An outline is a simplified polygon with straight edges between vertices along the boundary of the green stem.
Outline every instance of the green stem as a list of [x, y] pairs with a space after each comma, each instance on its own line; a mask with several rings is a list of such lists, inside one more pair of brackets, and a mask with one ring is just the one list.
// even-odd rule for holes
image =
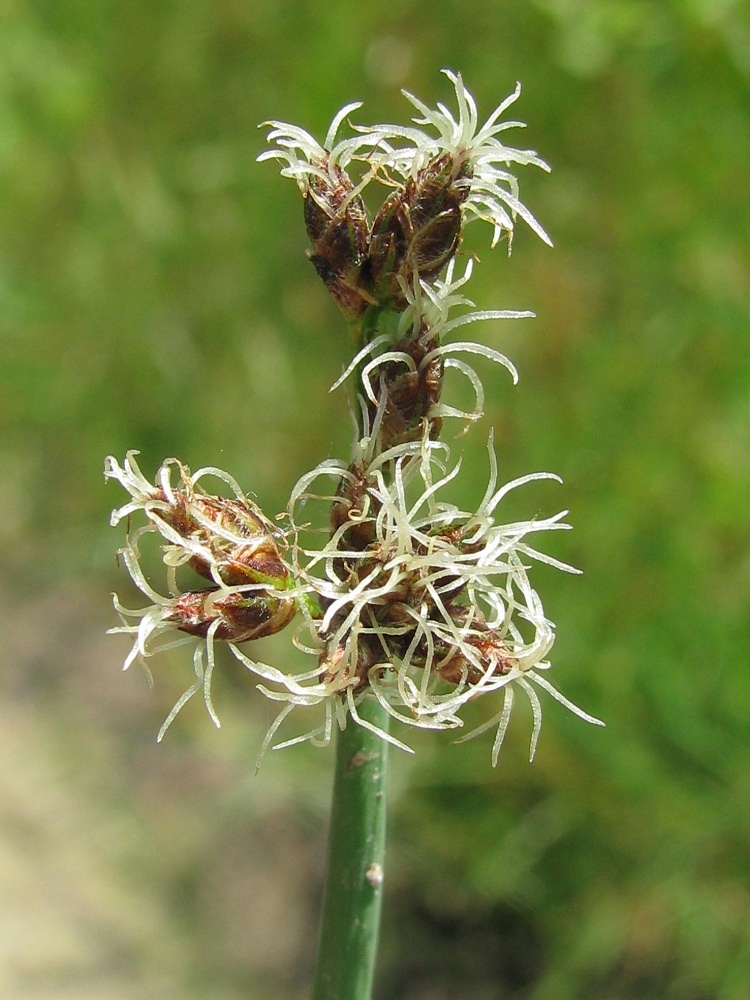
[[[349, 718], [346, 730], [337, 734], [336, 767], [329, 835], [328, 864], [313, 994], [313, 1000], [370, 1000], [377, 949], [381, 903], [386, 819], [387, 742]], [[357, 708], [361, 717], [387, 732], [389, 716], [376, 700], [368, 698]]]

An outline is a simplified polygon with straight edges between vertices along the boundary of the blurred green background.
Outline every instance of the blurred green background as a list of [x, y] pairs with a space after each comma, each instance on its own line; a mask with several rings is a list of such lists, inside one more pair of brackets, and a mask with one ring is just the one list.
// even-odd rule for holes
[[[494, 423], [502, 477], [554, 469], [566, 485], [536, 484], [513, 499], [518, 516], [570, 507], [575, 532], [550, 539], [553, 552], [585, 569], [578, 579], [539, 566], [532, 575], [559, 630], [552, 677], [570, 698], [607, 721], [607, 730], [589, 728], [549, 700], [536, 761], [526, 762], [531, 713], [519, 706], [497, 769], [490, 768], [490, 736], [456, 748], [446, 736], [415, 739], [416, 757], [395, 754], [382, 957], [376, 997], [397, 1000], [626, 1000], [744, 1000], [750, 993], [750, 600], [750, 300], [750, 15], [734, 0], [438, 0], [392, 4], [366, 2], [5, 0], [0, 6], [0, 506], [2, 637], [0, 760], [0, 997], [92, 1000], [306, 998], [314, 954], [332, 754], [303, 747], [268, 755], [257, 779], [253, 762], [272, 711], [234, 662], [222, 666], [214, 690], [222, 731], [192, 702], [158, 748], [154, 734], [191, 673], [184, 655], [157, 660], [153, 693], [138, 670], [119, 673], [128, 643], [103, 633], [115, 620], [108, 593], [139, 603], [113, 556], [123, 537], [107, 521], [123, 493], [102, 479], [103, 456], [137, 448], [149, 473], [167, 456], [228, 468], [271, 514], [282, 509], [295, 479], [319, 460], [349, 452], [344, 394], [326, 394], [350, 354], [345, 325], [307, 261], [298, 192], [271, 164], [256, 164], [267, 117], [297, 122], [321, 137], [343, 103], [365, 99], [361, 121], [406, 120], [403, 85], [430, 103], [451, 97], [441, 67], [459, 69], [486, 114], [521, 80], [524, 93], [513, 111], [530, 126], [513, 141], [536, 148], [555, 168], [521, 175], [522, 196], [556, 241], [552, 251], [519, 225], [511, 259], [476, 225], [465, 243], [482, 258], [470, 291], [480, 308], [533, 308], [536, 321], [476, 326], [472, 332], [517, 361], [521, 384], [486, 364], [487, 418], [456, 446], [468, 453], [462, 491], [478, 500], [485, 486], [487, 430]], [[287, 656], [284, 636], [256, 651], [277, 664]]]

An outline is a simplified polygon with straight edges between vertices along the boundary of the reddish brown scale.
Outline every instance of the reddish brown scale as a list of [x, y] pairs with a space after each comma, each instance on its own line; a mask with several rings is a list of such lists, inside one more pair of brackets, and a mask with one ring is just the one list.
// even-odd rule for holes
[[342, 642], [332, 649], [325, 649], [319, 656], [320, 676], [321, 683], [331, 683], [336, 677], [341, 682], [343, 687], [349, 679], [349, 671], [348, 666], [341, 671], [341, 665], [346, 654], [346, 643]]
[[367, 274], [373, 296], [381, 302], [395, 295], [402, 296], [395, 276], [399, 271], [407, 253], [408, 241], [401, 216], [403, 204], [404, 192], [400, 190], [394, 192], [386, 198], [374, 220], [371, 232]]
[[264, 518], [249, 506], [239, 500], [200, 494], [196, 494], [193, 498], [193, 505], [212, 520], [217, 526], [230, 531], [234, 535], [246, 538], [253, 538], [267, 533], [268, 527]]
[[192, 534], [208, 535], [208, 529], [193, 516], [193, 512], [197, 510], [205, 519], [241, 538], [251, 538], [267, 533], [268, 529], [263, 519], [251, 509], [240, 501], [216, 496], [179, 490], [173, 493], [174, 503], [162, 492], [161, 497], [169, 506], [168, 510], [159, 512], [162, 519], [185, 538]]
[[406, 305], [399, 277], [411, 288], [415, 274], [423, 281], [434, 281], [458, 250], [462, 222], [461, 207], [469, 195], [469, 183], [463, 183], [470, 175], [467, 163], [457, 169], [454, 161], [448, 154], [429, 164], [400, 190], [393, 193], [387, 198], [374, 221], [371, 234], [368, 271], [373, 296], [382, 302], [390, 300], [395, 309], [403, 310]]
[[314, 176], [310, 182], [310, 191], [304, 199], [304, 215], [307, 232], [312, 244], [309, 256], [319, 276], [341, 308], [352, 317], [359, 317], [373, 300], [362, 289], [360, 274], [362, 266], [366, 259], [369, 243], [369, 223], [363, 201], [359, 195], [352, 196], [354, 186], [347, 174], [338, 166], [331, 168], [326, 163], [322, 165], [334, 174], [330, 182]]
[[[367, 492], [368, 482], [364, 463], [355, 463], [347, 470], [354, 478], [354, 482], [348, 476], [343, 477], [336, 492], [336, 498], [332, 506], [330, 517], [331, 534], [333, 534], [344, 524], [348, 525], [340, 547], [362, 551], [372, 544], [375, 538], [374, 518], [378, 511], [378, 502]], [[365, 520], [359, 520], [367, 509], [368, 515]]]
[[468, 176], [465, 165], [454, 175], [452, 158], [446, 155], [430, 164], [419, 173], [416, 179], [408, 181], [405, 192], [405, 205], [408, 214], [409, 236], [408, 257], [422, 280], [431, 281], [439, 274], [457, 250], [460, 236], [461, 220], [461, 206], [468, 199], [469, 185], [456, 183]]
[[292, 600], [263, 596], [249, 597], [240, 593], [229, 594], [222, 598], [211, 600], [216, 591], [207, 590], [184, 593], [175, 599], [173, 611], [168, 620], [176, 623], [179, 630], [205, 639], [218, 619], [221, 623], [215, 628], [214, 638], [221, 641], [242, 642], [274, 634], [286, 626], [295, 614], [295, 606]]
[[[407, 600], [394, 598], [394, 600], [388, 603], [383, 609], [382, 622], [394, 626], [401, 626], [413, 624], [414, 620], [413, 616], [410, 612], [412, 606]], [[392, 637], [392, 642], [397, 640], [399, 637]], [[408, 593], [402, 597], [409, 597]]]
[[[374, 544], [375, 536], [374, 516], [379, 508], [378, 502], [368, 491], [365, 465], [361, 463], [353, 463], [348, 470], [353, 477], [353, 481], [349, 476], [342, 477], [336, 493], [336, 499], [331, 507], [330, 520], [331, 535], [335, 534], [342, 526], [346, 526], [338, 541], [337, 546], [340, 550], [362, 552]], [[341, 582], [358, 579], [358, 573], [362, 564], [360, 560], [352, 560], [344, 556], [335, 560], [332, 568]]]
[[[481, 664], [481, 668], [469, 660], [455, 648], [447, 661], [440, 666], [439, 673], [442, 679], [453, 684], [465, 683], [470, 685], [478, 683], [490, 667], [493, 676], [506, 676], [518, 663], [518, 659], [508, 654], [501, 638], [492, 630], [488, 629], [484, 635], [467, 635], [464, 641], [476, 651]], [[482, 623], [473, 615], [472, 627], [481, 629]]]
[[244, 641], [272, 635], [284, 628], [292, 619], [296, 613], [296, 606], [293, 600], [286, 598], [274, 598], [267, 596], [250, 597], [240, 594], [229, 595], [220, 602], [221, 613], [229, 626], [243, 633], [244, 637], [234, 641]]
[[460, 234], [461, 218], [459, 209], [457, 207], [444, 211], [416, 231], [411, 243], [408, 257], [409, 269], [417, 272], [421, 280], [429, 282], [437, 278], [449, 261], [457, 253]]
[[[413, 358], [417, 371], [404, 371], [404, 365], [397, 362], [387, 362], [378, 369], [378, 383], [375, 389], [376, 398], [380, 398], [381, 389], [385, 385], [386, 391], [381, 424], [381, 438], [385, 449], [401, 443], [421, 439], [425, 420], [429, 420], [429, 437], [434, 440], [439, 434], [443, 419], [430, 413], [440, 400], [443, 378], [443, 365], [441, 357], [434, 357], [424, 364], [425, 357], [438, 346], [435, 337], [425, 338], [406, 339], [394, 346], [394, 350], [406, 353]], [[370, 402], [370, 419], [374, 421], [378, 408]]]
[[442, 679], [448, 683], [454, 685], [467, 684], [471, 685], [479, 682], [482, 676], [482, 674], [475, 665], [471, 663], [457, 653], [439, 668], [439, 674]]
[[288, 576], [288, 570], [281, 559], [275, 544], [270, 538], [264, 538], [257, 543], [238, 548], [233, 554], [231, 559], [217, 561], [217, 569], [221, 580], [227, 586], [240, 586], [250, 583], [267, 583], [274, 585]]
[[[214, 560], [208, 560], [199, 556], [192, 556], [187, 563], [195, 572], [207, 579], [214, 580], [211, 568], [213, 563], [224, 585], [231, 586], [269, 582], [273, 584], [286, 578], [288, 571], [281, 560], [271, 533], [272, 528], [261, 515], [239, 500], [180, 490], [174, 493], [174, 502], [170, 502], [162, 492], [161, 497], [170, 505], [167, 511], [160, 511], [160, 516], [183, 538], [193, 537], [211, 550]], [[193, 515], [196, 510], [211, 524], [237, 538], [237, 542], [212, 532]], [[244, 539], [248, 539], [248, 544], [241, 544]]]
[[[357, 646], [355, 682], [352, 686], [354, 695], [358, 693], [368, 684], [370, 670], [383, 658], [383, 651], [376, 637], [371, 635], [361, 635]], [[336, 680], [343, 690], [352, 678], [352, 673], [348, 664], [342, 671], [341, 664], [347, 654], [347, 647], [346, 642], [342, 642], [331, 650], [326, 649], [321, 655], [319, 661], [321, 669], [319, 677], [322, 683], [329, 683]]]

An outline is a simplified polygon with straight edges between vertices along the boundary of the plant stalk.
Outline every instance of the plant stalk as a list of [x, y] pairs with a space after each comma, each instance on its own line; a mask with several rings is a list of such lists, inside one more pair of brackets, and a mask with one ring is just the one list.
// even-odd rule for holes
[[[381, 904], [386, 825], [387, 758], [388, 746], [385, 740], [349, 719], [346, 729], [337, 735], [336, 765], [330, 823], [327, 868], [313, 995], [313, 1000], [370, 1000], [377, 952]], [[367, 698], [357, 708], [363, 719], [387, 731], [389, 716], [375, 698]]]

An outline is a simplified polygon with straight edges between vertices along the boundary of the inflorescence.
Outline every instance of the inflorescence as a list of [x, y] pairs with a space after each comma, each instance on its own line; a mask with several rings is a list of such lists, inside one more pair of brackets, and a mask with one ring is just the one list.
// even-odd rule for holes
[[[165, 461], [151, 485], [129, 452], [122, 465], [109, 456], [104, 475], [121, 483], [132, 499], [113, 513], [112, 524], [142, 513], [146, 523], [129, 534], [120, 553], [134, 582], [151, 603], [134, 611], [114, 600], [123, 625], [112, 630], [134, 637], [125, 667], [179, 645], [192, 644], [195, 681], [178, 701], [159, 732], [159, 740], [189, 697], [201, 690], [213, 721], [219, 725], [210, 695], [216, 643], [223, 643], [259, 680], [258, 689], [281, 707], [260, 752], [271, 745], [282, 722], [293, 709], [310, 709], [315, 719], [302, 735], [274, 744], [276, 748], [304, 741], [325, 745], [349, 721], [374, 728], [357, 710], [364, 698], [376, 698], [390, 715], [410, 727], [459, 730], [463, 705], [481, 695], [501, 691], [496, 713], [461, 739], [495, 728], [492, 762], [496, 763], [518, 688], [530, 699], [534, 719], [530, 757], [534, 753], [541, 723], [540, 689], [587, 721], [602, 724], [567, 700], [546, 678], [555, 631], [528, 579], [529, 559], [577, 572], [539, 551], [528, 542], [533, 533], [565, 529], [564, 514], [505, 524], [496, 517], [502, 500], [512, 489], [553, 474], [531, 474], [499, 487], [491, 432], [489, 438], [489, 479], [477, 510], [461, 510], [443, 497], [461, 469], [439, 437], [445, 417], [474, 422], [483, 415], [484, 390], [477, 372], [460, 355], [483, 355], [517, 375], [512, 363], [496, 350], [472, 341], [449, 339], [456, 330], [478, 320], [529, 317], [529, 311], [478, 311], [462, 291], [472, 274], [472, 259], [456, 277], [456, 263], [464, 226], [474, 218], [491, 224], [494, 245], [505, 235], [510, 249], [515, 221], [520, 216], [547, 244], [550, 238], [520, 200], [512, 166], [528, 164], [549, 169], [535, 152], [505, 146], [499, 135], [521, 122], [500, 120], [521, 90], [517, 88], [480, 126], [476, 105], [459, 75], [445, 71], [455, 90], [457, 114], [440, 104], [433, 110], [405, 91], [418, 114], [411, 125], [352, 126], [347, 119], [360, 105], [348, 104], [334, 118], [323, 145], [299, 127], [275, 121], [266, 123], [271, 148], [258, 158], [280, 160], [282, 175], [294, 178], [302, 194], [311, 263], [351, 325], [356, 355], [334, 387], [352, 380], [357, 429], [350, 462], [326, 460], [298, 480], [281, 523], [271, 522], [228, 474], [211, 467], [193, 474], [175, 458]], [[252, 658], [241, 646], [284, 629], [295, 617], [301, 621], [293, 642], [317, 659], [314, 669], [290, 674]], [[140, 541], [150, 533], [161, 537], [166, 596], [153, 589], [140, 566]], [[456, 369], [473, 387], [474, 408], [464, 411], [441, 401], [445, 370]], [[310, 525], [300, 516], [311, 500], [328, 505], [328, 525]], [[388, 192], [372, 220], [363, 199], [364, 189], [374, 183]], [[199, 481], [217, 479], [230, 498], [203, 491]], [[183, 574], [189, 571], [202, 585], [183, 590]], [[410, 749], [390, 732], [376, 730], [386, 741]], [[346, 122], [352, 135], [337, 139]]]

